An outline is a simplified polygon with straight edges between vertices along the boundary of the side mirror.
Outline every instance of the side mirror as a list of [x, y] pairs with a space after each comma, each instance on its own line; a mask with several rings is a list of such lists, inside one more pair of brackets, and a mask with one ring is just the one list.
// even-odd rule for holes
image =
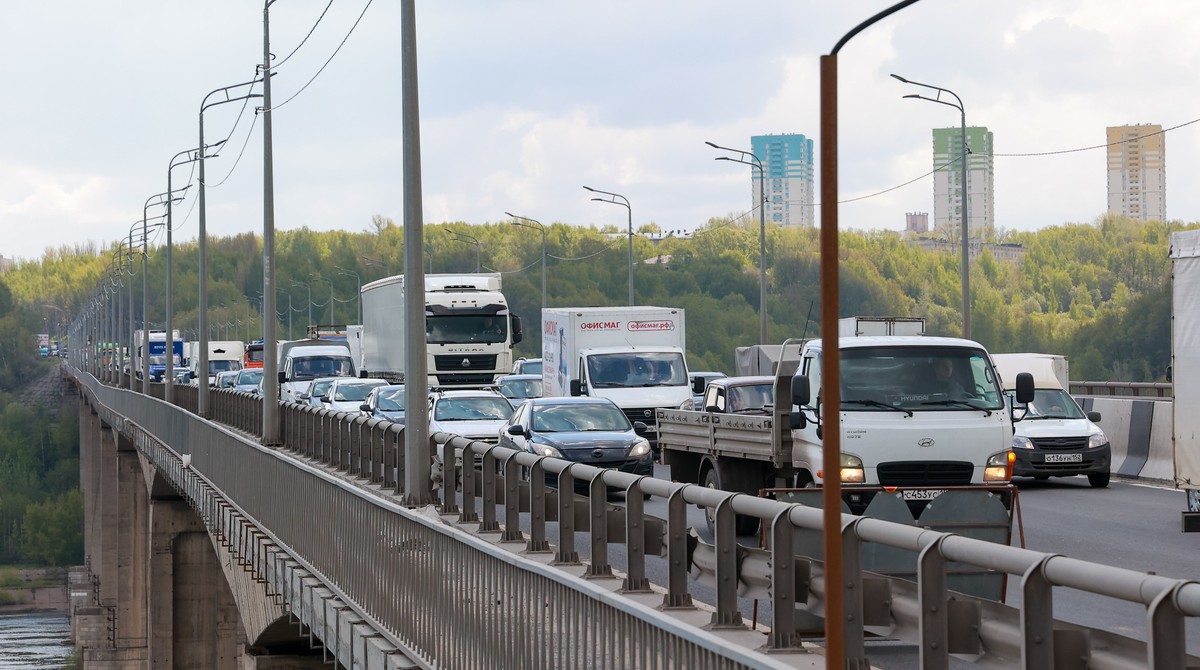
[[1094, 423], [1099, 423], [1101, 420], [1101, 413], [1097, 411], [1088, 411], [1086, 414], [1088, 420]]
[[636, 421], [632, 424], [636, 434], [641, 435], [645, 434], [648, 430], [648, 426], [644, 422], [640, 421]]
[[512, 340], [513, 344], [520, 343], [523, 339], [523, 328], [522, 319], [517, 315], [513, 314], [509, 316], [511, 317]]
[[789, 428], [793, 430], [802, 429], [806, 427], [807, 422], [804, 413], [801, 411], [794, 411], [789, 413]]
[[582, 391], [581, 384], [580, 380], [570, 380], [570, 387], [569, 391], [571, 396], [578, 396], [582, 395]]
[[715, 405], [709, 405], [704, 407], [704, 411], [711, 413], [716, 413], [720, 412], [720, 408]]
[[1017, 373], [1016, 380], [1016, 394], [1015, 392], [1016, 401], [1021, 404], [1027, 404], [1033, 401], [1035, 394], [1034, 381], [1032, 375], [1027, 372]]
[[360, 411], [368, 414], [372, 413], [372, 409], [369, 404], [364, 403], [359, 406]]
[[298, 396], [300, 400], [308, 400], [312, 397], [307, 393], [302, 393]]
[[287, 382], [286, 373], [281, 371], [278, 374], [278, 381], [281, 385], [282, 384]]
[[692, 390], [694, 395], [703, 395], [706, 386], [704, 377], [697, 377], [692, 380]]
[[800, 406], [804, 406], [809, 404], [811, 399], [811, 391], [809, 378], [804, 375], [797, 375], [792, 378], [791, 387], [792, 404]]
[[508, 427], [506, 431], [509, 435], [518, 436], [524, 436], [525, 434], [523, 427], [519, 424], [515, 424]]

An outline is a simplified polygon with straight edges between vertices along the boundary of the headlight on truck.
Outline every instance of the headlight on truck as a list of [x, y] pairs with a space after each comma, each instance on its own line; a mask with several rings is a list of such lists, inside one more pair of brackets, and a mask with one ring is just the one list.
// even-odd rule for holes
[[1014, 436], [1012, 442], [1013, 448], [1024, 449], [1032, 449], [1035, 447], [1029, 438], [1021, 436]]
[[860, 484], [865, 483], [865, 472], [863, 466], [862, 460], [858, 457], [851, 454], [841, 453], [841, 462], [840, 474], [842, 483]]
[[985, 469], [984, 476], [984, 482], [1006, 482], [1011, 480], [1012, 466], [1016, 458], [1014, 451], [1006, 451], [994, 454], [988, 458]]
[[634, 443], [629, 452], [629, 457], [634, 458], [638, 458], [650, 453], [651, 449], [649, 442], [644, 439], [640, 439]]
[[1088, 440], [1088, 448], [1095, 448], [1104, 446], [1108, 444], [1107, 436], [1102, 432], [1090, 434]]
[[694, 410], [694, 402], [693, 398], [689, 398], [680, 405], [678, 409], [683, 410]]

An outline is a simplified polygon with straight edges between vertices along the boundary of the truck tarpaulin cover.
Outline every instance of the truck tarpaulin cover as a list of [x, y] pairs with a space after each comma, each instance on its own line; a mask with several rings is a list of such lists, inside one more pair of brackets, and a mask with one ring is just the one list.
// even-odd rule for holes
[[1200, 383], [1195, 382], [1200, 376], [1200, 230], [1172, 232], [1170, 254], [1173, 264], [1172, 378], [1174, 382], [1173, 420], [1174, 428], [1175, 479], [1177, 487], [1200, 490], [1200, 414], [1194, 410], [1200, 406]]
[[[736, 374], [740, 376], [753, 375], [775, 375], [780, 361], [782, 345], [751, 345], [753, 346], [737, 347], [735, 351]], [[797, 342], [788, 346], [787, 354], [784, 363], [784, 375], [793, 375], [798, 367], [801, 345]]]

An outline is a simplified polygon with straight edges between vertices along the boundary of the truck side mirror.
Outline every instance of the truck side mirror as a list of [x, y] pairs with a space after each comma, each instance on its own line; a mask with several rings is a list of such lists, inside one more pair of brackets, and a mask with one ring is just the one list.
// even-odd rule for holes
[[520, 316], [513, 314], [509, 316], [511, 317], [512, 339], [513, 344], [520, 343], [523, 339], [523, 324]]
[[570, 380], [570, 396], [578, 396], [582, 395], [581, 384], [580, 380]]
[[1021, 404], [1027, 404], [1033, 401], [1035, 396], [1034, 381], [1032, 375], [1027, 372], [1017, 373], [1016, 380], [1016, 401]]
[[692, 390], [694, 395], [702, 395], [705, 391], [706, 387], [705, 378], [701, 377], [696, 377], [692, 379]]
[[797, 375], [792, 378], [791, 387], [792, 404], [800, 406], [804, 406], [810, 404], [811, 394], [810, 383], [808, 377], [804, 375]]
[[282, 384], [287, 382], [286, 376], [286, 373], [282, 371], [278, 373], [278, 381], [281, 385]]
[[789, 413], [789, 428], [793, 430], [802, 429], [806, 427], [807, 422], [803, 411], [794, 411]]

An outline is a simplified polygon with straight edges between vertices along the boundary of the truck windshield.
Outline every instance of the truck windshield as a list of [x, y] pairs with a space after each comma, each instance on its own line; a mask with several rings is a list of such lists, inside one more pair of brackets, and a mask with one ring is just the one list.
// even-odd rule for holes
[[620, 353], [591, 355], [587, 359], [588, 376], [594, 388], [650, 387], [655, 386], [686, 386], [690, 382], [682, 354], [670, 352], [653, 353], [649, 352], [622, 352]]
[[240, 370], [241, 366], [239, 361], [227, 360], [210, 360], [208, 363], [209, 373], [214, 375], [219, 372], [236, 370]]
[[1003, 397], [994, 372], [983, 350], [951, 347], [879, 347], [875, 348], [851, 348], [841, 351], [841, 397], [844, 410], [871, 411], [906, 410], [910, 411], [997, 410], [1003, 408]]
[[508, 340], [507, 318], [503, 315], [475, 315], [443, 315], [426, 317], [426, 332], [427, 342], [431, 344], [489, 343], [502, 343]]
[[336, 377], [353, 376], [353, 366], [348, 356], [313, 356], [296, 359], [293, 366], [292, 380], [310, 380], [320, 377]]

